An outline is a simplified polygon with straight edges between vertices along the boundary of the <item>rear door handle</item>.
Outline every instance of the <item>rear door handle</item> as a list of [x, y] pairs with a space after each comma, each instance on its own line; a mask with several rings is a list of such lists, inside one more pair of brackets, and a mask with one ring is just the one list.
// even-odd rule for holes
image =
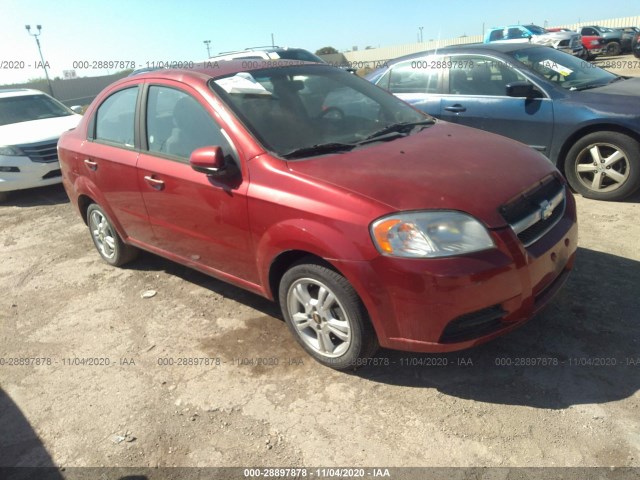
[[458, 113], [467, 111], [466, 110], [466, 108], [459, 104], [457, 104], [447, 107], [443, 108], [448, 111]]
[[162, 190], [164, 187], [164, 181], [158, 179], [152, 178], [154, 177], [149, 175], [144, 177], [145, 181], [153, 188], [157, 190]]
[[95, 171], [97, 170], [98, 166], [97, 162], [87, 159], [85, 159], [84, 162], [88, 169]]

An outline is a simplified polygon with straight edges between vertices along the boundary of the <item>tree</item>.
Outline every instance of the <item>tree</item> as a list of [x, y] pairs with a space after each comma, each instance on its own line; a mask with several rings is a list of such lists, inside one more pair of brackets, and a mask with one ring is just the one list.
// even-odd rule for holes
[[328, 46], [320, 49], [315, 52], [316, 55], [320, 55], [335, 54], [339, 53], [334, 47]]

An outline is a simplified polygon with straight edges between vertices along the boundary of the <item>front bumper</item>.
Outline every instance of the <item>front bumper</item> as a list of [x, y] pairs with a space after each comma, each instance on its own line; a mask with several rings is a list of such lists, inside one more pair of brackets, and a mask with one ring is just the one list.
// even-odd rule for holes
[[28, 156], [0, 156], [0, 167], [9, 168], [16, 171], [0, 171], [0, 192], [4, 192], [44, 186], [60, 183], [62, 180], [59, 163], [60, 162], [56, 161], [45, 163], [32, 161]]
[[577, 245], [577, 231], [575, 202], [569, 193], [564, 215], [552, 229], [530, 247], [525, 248], [510, 228], [492, 231], [497, 248], [464, 256], [439, 259], [403, 259], [381, 256], [370, 262], [346, 262], [338, 267], [345, 272], [363, 300], [369, 312], [381, 346], [394, 349], [421, 352], [443, 352], [464, 349], [490, 340], [522, 325], [544, 307], [565, 282], [574, 262]]

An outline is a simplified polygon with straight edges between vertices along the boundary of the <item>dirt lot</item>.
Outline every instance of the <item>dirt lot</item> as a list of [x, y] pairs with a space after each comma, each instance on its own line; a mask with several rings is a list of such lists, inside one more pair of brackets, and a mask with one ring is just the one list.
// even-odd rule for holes
[[[98, 258], [86, 228], [69, 203], [61, 186], [16, 193], [0, 209], [0, 416], [0, 465], [122, 466], [640, 466], [640, 195], [624, 203], [597, 202], [579, 198], [580, 245], [576, 268], [564, 290], [544, 312], [520, 330], [480, 348], [448, 355], [415, 355], [383, 350], [378, 357], [381, 365], [348, 373], [337, 373], [310, 360], [292, 338], [271, 302], [147, 253], [124, 269], [112, 268]], [[147, 289], [158, 293], [150, 299], [140, 297]], [[32, 365], [9, 365], [28, 357]]]

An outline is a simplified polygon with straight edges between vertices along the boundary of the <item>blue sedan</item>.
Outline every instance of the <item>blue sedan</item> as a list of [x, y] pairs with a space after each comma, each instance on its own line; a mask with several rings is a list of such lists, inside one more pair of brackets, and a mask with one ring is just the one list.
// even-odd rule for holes
[[549, 47], [515, 44], [458, 46], [409, 55], [386, 63], [384, 67], [368, 75], [368, 79], [425, 112], [438, 118], [506, 136], [526, 144], [546, 155], [564, 174], [573, 189], [588, 198], [604, 200], [622, 200], [640, 188], [640, 79], [617, 76], [580, 59]]

